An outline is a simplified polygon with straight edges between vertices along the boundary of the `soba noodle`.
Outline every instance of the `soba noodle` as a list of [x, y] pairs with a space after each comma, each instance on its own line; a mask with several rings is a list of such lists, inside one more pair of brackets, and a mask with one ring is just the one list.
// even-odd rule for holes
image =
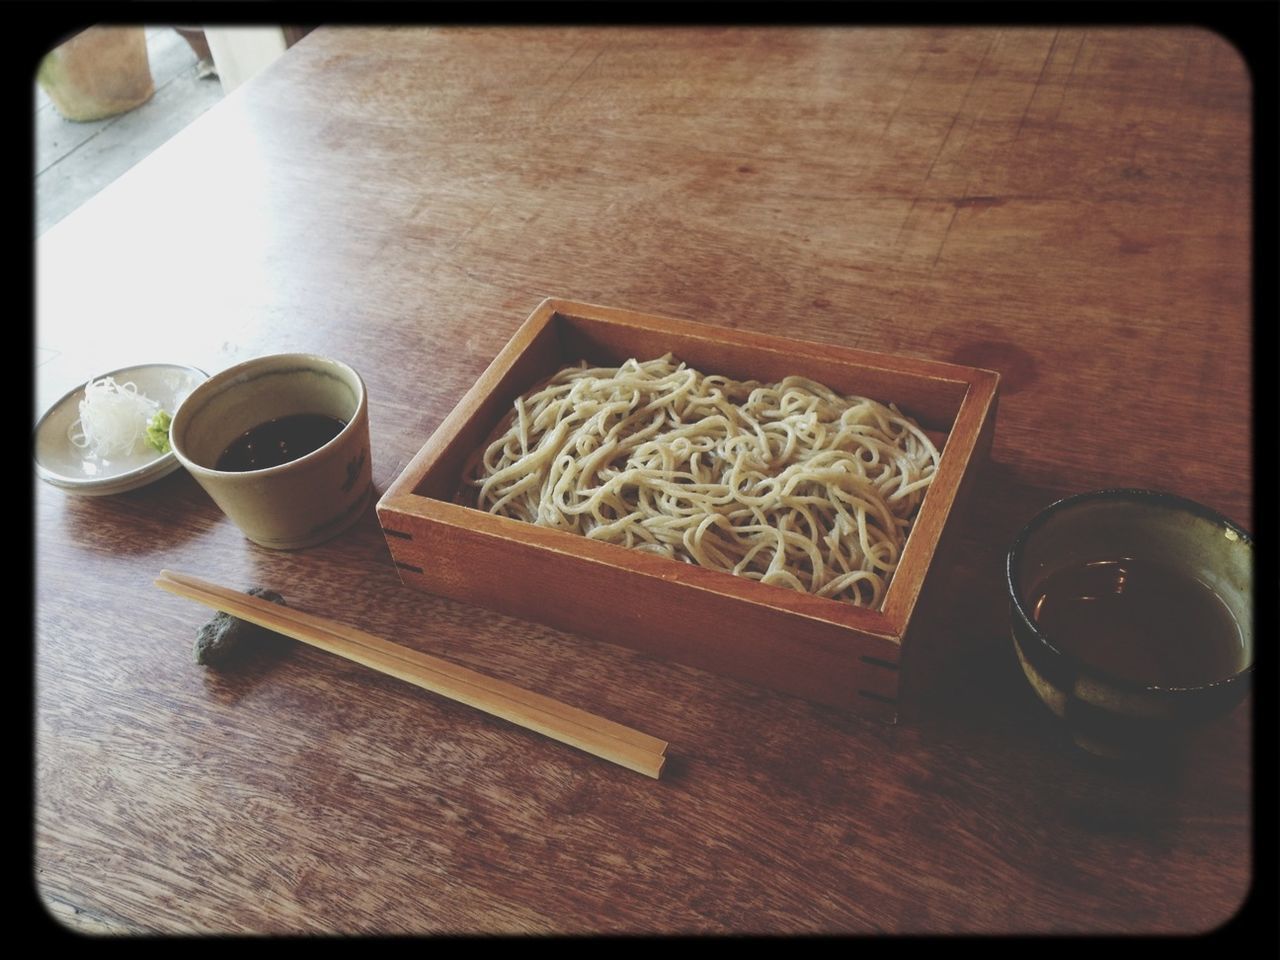
[[937, 468], [940, 454], [921, 428], [894, 408], [865, 398], [840, 395], [812, 380], [792, 375], [774, 385], [703, 374], [668, 356], [644, 362], [631, 359], [616, 368], [568, 367], [519, 400], [469, 472], [480, 509], [781, 586], [878, 608], [900, 557], [916, 511]]

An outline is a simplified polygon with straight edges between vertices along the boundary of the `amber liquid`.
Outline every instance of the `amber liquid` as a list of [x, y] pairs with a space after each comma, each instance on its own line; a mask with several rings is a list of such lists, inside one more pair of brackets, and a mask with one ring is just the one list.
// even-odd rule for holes
[[1053, 573], [1040, 587], [1033, 603], [1032, 616], [1047, 639], [1057, 648], [1118, 678], [1149, 685], [1181, 687], [1199, 685], [1227, 678], [1247, 667], [1247, 656], [1239, 624], [1223, 600], [1208, 586], [1185, 574], [1150, 561], [1123, 558], [1075, 565]]
[[229, 445], [218, 458], [214, 468], [221, 471], [240, 472], [264, 469], [292, 461], [315, 451], [333, 439], [347, 424], [340, 419], [320, 414], [298, 414], [270, 420], [247, 431]]

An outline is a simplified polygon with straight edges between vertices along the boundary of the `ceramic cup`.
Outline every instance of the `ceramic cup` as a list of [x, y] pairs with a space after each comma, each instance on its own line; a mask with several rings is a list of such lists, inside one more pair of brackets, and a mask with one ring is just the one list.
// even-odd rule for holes
[[[355, 370], [340, 361], [309, 354], [285, 354], [256, 358], [227, 369], [205, 381], [181, 404], [171, 423], [171, 443], [175, 456], [250, 541], [274, 549], [298, 549], [319, 544], [346, 530], [360, 517], [373, 495], [366, 388]], [[231, 443], [251, 429], [274, 419], [313, 412], [337, 418], [347, 423], [335, 437], [315, 451], [277, 466], [247, 471], [217, 470], [218, 459]]]
[[[1250, 536], [1226, 518], [1192, 501], [1159, 491], [1120, 489], [1085, 493], [1061, 500], [1042, 511], [1023, 529], [1006, 558], [1014, 649], [1026, 677], [1043, 703], [1061, 719], [1073, 742], [1091, 754], [1114, 758], [1129, 758], [1176, 749], [1191, 730], [1232, 710], [1248, 691], [1253, 670], [1253, 544]], [[1068, 644], [1037, 616], [1038, 599], [1051, 594], [1054, 575], [1085, 571], [1084, 578], [1068, 581], [1073, 604], [1094, 603], [1082, 616], [1110, 616], [1121, 608], [1115, 596], [1135, 586], [1144, 569], [1159, 569], [1183, 586], [1182, 595], [1206, 590], [1205, 603], [1221, 614], [1214, 625], [1233, 622], [1237, 631], [1227, 647], [1231, 656], [1220, 657], [1222, 631], [1206, 629], [1198, 617], [1177, 614], [1172, 590], [1152, 592], [1150, 606], [1135, 620], [1095, 620], [1085, 644]], [[1140, 632], [1149, 639], [1141, 644], [1142, 660], [1122, 658], [1118, 646]], [[1135, 560], [1128, 572], [1119, 558]]]

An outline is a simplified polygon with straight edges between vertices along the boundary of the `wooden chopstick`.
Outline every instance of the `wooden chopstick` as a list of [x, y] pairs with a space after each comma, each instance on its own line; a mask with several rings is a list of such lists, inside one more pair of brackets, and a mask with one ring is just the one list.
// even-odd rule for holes
[[656, 779], [665, 763], [666, 742], [606, 719], [436, 657], [382, 639], [355, 628], [251, 596], [187, 574], [164, 570], [155, 583], [164, 589], [338, 655], [507, 720]]
[[[202, 592], [218, 602], [203, 601], [208, 605], [236, 613], [221, 603], [233, 604], [247, 611], [269, 616], [276, 622], [294, 621], [315, 636], [327, 635], [336, 641], [353, 643], [440, 674], [462, 683], [482, 686], [500, 696], [541, 710], [572, 723], [587, 727], [650, 752], [664, 754], [667, 742], [514, 685], [485, 675], [445, 660], [384, 640], [366, 632], [289, 607], [265, 602], [248, 594], [218, 585], [193, 575], [164, 570], [156, 584], [179, 594], [162, 581], [167, 580], [185, 587], [188, 598], [200, 599], [191, 592]], [[241, 618], [275, 629], [251, 615]]]

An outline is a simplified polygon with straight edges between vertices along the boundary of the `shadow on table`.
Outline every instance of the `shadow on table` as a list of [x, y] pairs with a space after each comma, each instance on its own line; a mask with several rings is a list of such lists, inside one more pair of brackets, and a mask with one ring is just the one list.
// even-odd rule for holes
[[904, 721], [976, 729], [996, 721], [998, 717], [1037, 703], [1020, 670], [1012, 646], [1005, 574], [1006, 552], [1023, 526], [1044, 507], [1072, 491], [1050, 489], [1024, 482], [1005, 464], [988, 462], [957, 519], [956, 527], [947, 531], [933, 562], [904, 647], [902, 706]]
[[232, 707], [297, 656], [297, 643], [289, 638], [269, 631], [262, 631], [233, 656], [215, 665], [202, 666], [205, 692], [216, 702]]
[[[1006, 552], [1023, 526], [1046, 505], [1077, 491], [1045, 488], [1026, 482], [1005, 465], [990, 462], [963, 514], [936, 559], [904, 649], [902, 720], [899, 729], [899, 755], [905, 762], [919, 756], [923, 765], [945, 755], [947, 768], [962, 769], [976, 783], [989, 775], [1005, 784], [1026, 782], [1022, 801], [1052, 805], [1060, 822], [1099, 836], [1116, 833], [1139, 837], [1158, 848], [1164, 842], [1168, 825], [1189, 808], [1212, 808], [1219, 788], [1199, 783], [1207, 775], [1231, 781], [1247, 768], [1247, 716], [1244, 710], [1174, 750], [1119, 762], [1090, 756], [1071, 743], [1064, 728], [1034, 694], [1012, 649], [1005, 571]], [[992, 801], [1014, 813], [1019, 801], [1013, 796]], [[922, 766], [920, 777], [932, 783], [933, 774]], [[1048, 776], [1053, 782], [1051, 790], [1042, 781]]]
[[139, 557], [169, 550], [203, 534], [220, 522], [229, 522], [186, 470], [179, 470], [142, 488], [108, 496], [89, 497], [66, 494], [66, 507], [61, 516], [68, 533], [67, 541], [116, 557]]

